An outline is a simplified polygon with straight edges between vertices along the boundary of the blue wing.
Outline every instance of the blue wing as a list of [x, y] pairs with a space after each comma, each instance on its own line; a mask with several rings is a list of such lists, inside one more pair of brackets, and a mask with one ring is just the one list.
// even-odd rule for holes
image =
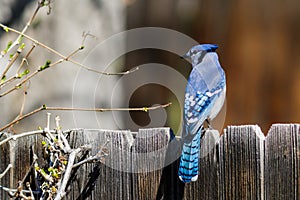
[[198, 165], [199, 161], [200, 141], [201, 133], [203, 129], [203, 123], [207, 116], [210, 110], [216, 95], [210, 97], [209, 92], [202, 93], [198, 92], [194, 96], [189, 93], [186, 94], [185, 103], [184, 109], [185, 109], [184, 121], [184, 125], [185, 133], [182, 137], [184, 143], [181, 156], [178, 174], [180, 179], [184, 182], [196, 181], [198, 177]]
[[217, 95], [215, 92], [218, 88], [217, 87], [209, 90], [204, 80], [197, 70], [193, 69], [190, 75], [186, 89], [185, 93], [184, 110], [183, 120], [184, 120], [183, 134], [182, 137], [184, 138], [190, 135], [195, 135], [198, 131], [198, 129], [202, 126], [204, 122], [207, 118], [211, 110]]

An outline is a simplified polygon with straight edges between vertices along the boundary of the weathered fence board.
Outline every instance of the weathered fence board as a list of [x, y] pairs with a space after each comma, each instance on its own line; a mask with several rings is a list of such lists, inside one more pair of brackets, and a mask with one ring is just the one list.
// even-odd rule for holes
[[[272, 126], [266, 138], [258, 126], [229, 126], [220, 138], [218, 131], [208, 130], [201, 141], [199, 177], [197, 182], [183, 184], [178, 178], [177, 173], [181, 148], [181, 140], [173, 135], [171, 129], [167, 128], [140, 129], [138, 133], [127, 131], [92, 130], [76, 130], [68, 132], [68, 140], [73, 148], [86, 144], [90, 144], [92, 148], [91, 152], [79, 154], [78, 160], [83, 159], [91, 155], [95, 155], [105, 143], [108, 153], [104, 164], [89, 163], [73, 170], [72, 178], [67, 189], [68, 194], [65, 199], [177, 199], [300, 199], [300, 124], [277, 124]], [[43, 135], [33, 135], [8, 142], [0, 147], [0, 174], [10, 162], [15, 167], [0, 180], [0, 186], [16, 188], [18, 180], [22, 179], [31, 165], [34, 152], [40, 156], [39, 163], [43, 163], [41, 143]], [[7, 194], [0, 189], [0, 199], [8, 199]], [[5, 140], [7, 134], [0, 134], [0, 141]], [[29, 175], [27, 181], [34, 180]]]
[[263, 195], [263, 155], [264, 157], [263, 144], [264, 136], [258, 126], [231, 126], [226, 129], [224, 134], [219, 143], [219, 164], [220, 168], [219, 191], [219, 199], [262, 199]]
[[153, 129], [140, 129], [134, 141], [132, 148], [132, 167], [133, 177], [132, 181], [133, 187], [133, 193], [134, 199], [152, 199], [157, 192], [161, 178], [162, 172], [163, 166], [164, 168], [166, 150], [171, 137], [170, 133], [170, 129], [166, 128], [155, 128]]
[[300, 126], [295, 124], [285, 125], [275, 124], [270, 129], [265, 141], [265, 199], [300, 199]]
[[121, 171], [126, 169], [126, 167], [130, 166], [130, 146], [133, 140], [132, 135], [129, 131], [119, 131], [97, 130], [78, 130], [70, 133], [70, 146], [77, 147], [86, 144], [92, 145], [91, 155], [95, 155], [106, 142], [109, 153], [105, 160], [108, 166], [99, 164], [86, 164], [82, 167], [78, 168], [78, 172], [72, 183], [69, 187], [72, 191], [68, 192], [73, 195], [68, 195], [68, 199], [98, 199], [96, 198], [105, 199], [116, 199], [122, 196], [123, 199], [132, 199], [131, 193], [127, 192], [132, 189], [130, 184], [131, 180], [130, 174]]

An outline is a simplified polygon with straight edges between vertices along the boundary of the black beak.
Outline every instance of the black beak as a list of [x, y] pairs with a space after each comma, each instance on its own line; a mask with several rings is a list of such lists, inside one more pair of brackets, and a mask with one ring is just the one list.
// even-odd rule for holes
[[182, 59], [185, 59], [190, 57], [188, 56], [187, 56], [186, 54], [179, 57]]
[[187, 53], [179, 57], [182, 59], [185, 59], [190, 58], [189, 53], [188, 51]]

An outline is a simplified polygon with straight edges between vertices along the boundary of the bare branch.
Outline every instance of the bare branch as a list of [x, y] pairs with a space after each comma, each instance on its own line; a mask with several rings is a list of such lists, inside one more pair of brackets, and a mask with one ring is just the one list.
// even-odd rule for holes
[[0, 93], [0, 97], [2, 97], [8, 94], [17, 89], [22, 88], [20, 87], [30, 79], [36, 75], [36, 74], [40, 72], [40, 70], [37, 70], [28, 76], [22, 81], [10, 89], [5, 92], [1, 94]]
[[[9, 89], [1, 94], [0, 93], [0, 98], [20, 88], [21, 88], [22, 85], [31, 79], [39, 73], [45, 70], [46, 69], [53, 67], [65, 61], [75, 62], [77, 61], [71, 61], [70, 58], [78, 52], [84, 48], [82, 47], [79, 48], [72, 52], [67, 56], [62, 59], [60, 59], [53, 63], [50, 62], [52, 61], [46, 61], [46, 63], [44, 66], [40, 66], [36, 71], [29, 75], [27, 77], [17, 84], [10, 89]], [[15, 79], [21, 78], [19, 74], [17, 73], [14, 77], [9, 79], [10, 80], [5, 81], [2, 83], [0, 83], [0, 90], [6, 83], [7, 85], [8, 81], [10, 82]], [[114, 74], [106, 73], [106, 75], [128, 74], [137, 70], [138, 68], [139, 67], [135, 68], [123, 73], [116, 73]], [[98, 73], [98, 71], [91, 68], [86, 70], [92, 71]], [[78, 65], [81, 65], [79, 62]], [[29, 52], [31, 52], [30, 50]]]
[[45, 105], [42, 106], [24, 115], [19, 118], [14, 120], [8, 124], [0, 128], [0, 132], [4, 130], [14, 124], [26, 118], [39, 112], [43, 110], [48, 110], [71, 111], [91, 111], [98, 112], [117, 111], [138, 111], [149, 112], [147, 111], [163, 108], [165, 108], [171, 105], [173, 103], [168, 103], [166, 104], [148, 107], [134, 108], [77, 108], [59, 107], [48, 107]]
[[68, 162], [66, 170], [64, 174], [63, 179], [59, 188], [57, 192], [57, 194], [54, 200], [58, 200], [62, 199], [65, 195], [66, 194], [65, 190], [68, 182], [70, 178], [74, 162], [75, 162], [76, 155], [82, 150], [82, 148], [78, 148], [74, 150], [70, 153], [68, 160]]
[[75, 168], [80, 166], [86, 163], [97, 162], [103, 162], [104, 159], [103, 158], [108, 155], [108, 154], [105, 149], [106, 149], [106, 146], [109, 142], [109, 140], [107, 140], [104, 145], [102, 145], [100, 149], [96, 155], [88, 157], [88, 158], [77, 163], [73, 165], [73, 168]]
[[[14, 196], [13, 192], [14, 193], [18, 191], [18, 189], [14, 189], [5, 187], [0, 185], [0, 189], [8, 193], [10, 193], [8, 194], [12, 197]], [[30, 192], [38, 194], [40, 192], [36, 191], [24, 190], [21, 191], [24, 193], [32, 193]]]
[[[26, 88], [25, 87], [23, 94], [23, 99], [21, 107], [19, 114], [15, 119], [16, 120], [20, 118], [23, 114], [23, 113], [25, 106], [25, 105], [27, 94]], [[10, 127], [11, 130], [14, 124], [11, 126]], [[18, 124], [18, 123], [19, 122], [15, 123]]]
[[71, 148], [67, 140], [62, 132], [60, 125], [60, 117], [58, 116], [57, 115], [55, 119], [56, 123], [56, 128], [58, 136], [58, 140], [56, 141], [60, 144], [59, 145], [61, 144], [61, 148], [63, 149], [65, 153], [69, 153], [71, 150]]
[[21, 48], [18, 48], [17, 52], [9, 59], [7, 64], [5, 68], [0, 77], [2, 81], [2, 79], [6, 76], [6, 74], [11, 67], [15, 62], [23, 50], [23, 48], [19, 47]]
[[26, 62], [28, 66], [28, 58], [33, 51], [36, 46], [37, 45], [33, 44], [30, 49], [22, 60], [19, 67], [17, 71], [17, 75], [20, 71], [20, 70], [25, 62]]
[[30, 173], [30, 172], [33, 168], [38, 158], [35, 153], [33, 159], [32, 163], [26, 173], [21, 181], [22, 185], [23, 184], [25, 180], [28, 176]]
[[32, 200], [36, 199], [34, 197], [34, 195], [29, 182], [26, 182], [26, 186], [30, 192], [30, 197], [26, 197]]
[[[15, 135], [9, 137], [1, 141], [0, 142], [0, 146], [11, 140], [17, 140], [18, 138], [30, 136], [30, 135], [43, 134], [44, 132], [44, 130], [37, 130], [35, 131], [25, 132]], [[55, 130], [51, 130], [51, 133], [55, 133]], [[66, 132], [68, 132], [67, 130]]]
[[82, 42], [82, 47], [84, 47], [84, 45], [85, 41], [88, 36], [93, 38], [96, 39], [97, 39], [97, 37], [89, 32], [90, 31], [86, 32], [84, 31], [82, 34], [83, 39]]
[[[6, 52], [7, 53], [15, 46], [20, 44], [20, 40], [21, 41], [23, 36], [29, 27], [32, 23], [36, 16], [40, 8], [44, 6], [39, 2], [38, 1], [38, 5], [37, 7], [30, 18], [21, 32], [19, 32], [19, 36], [17, 38], [8, 49]], [[5, 55], [0, 55], [0, 58], [4, 56]], [[5, 30], [7, 30], [6, 28]]]
[[0, 89], [2, 88], [9, 83], [13, 82], [13, 81], [18, 79], [22, 77], [22, 75], [19, 75], [20, 71], [24, 64], [25, 63], [29, 64], [28, 63], [28, 61], [27, 61], [29, 56], [32, 52], [33, 50], [36, 46], [37, 45], [32, 45], [31, 49], [30, 49], [22, 60], [19, 66], [15, 75], [16, 76], [13, 76], [0, 83]]
[[12, 166], [12, 164], [9, 164], [6, 168], [3, 173], [0, 174], [0, 179], [9, 171]]
[[41, 111], [42, 110], [44, 110], [44, 107], [39, 107], [41, 108], [38, 108], [24, 115], [23, 115], [19, 118], [14, 120], [8, 124], [4, 126], [1, 128], [0, 127], [0, 132], [6, 129], [12, 125], [13, 125], [22, 120], [25, 118], [26, 118], [32, 115]]
[[118, 73], [108, 72], [99, 71], [95, 69], [94, 69], [76, 61], [71, 59], [46, 45], [25, 34], [12, 28], [6, 26], [1, 23], [0, 24], [0, 28], [1, 26], [4, 30], [11, 31], [17, 34], [21, 35], [35, 43], [35, 44], [40, 46], [55, 54], [60, 57], [64, 60], [68, 61], [80, 67], [92, 72], [104, 75], [123, 75], [131, 73], [139, 69], [140, 68], [136, 67], [130, 70], [123, 72], [116, 72]]

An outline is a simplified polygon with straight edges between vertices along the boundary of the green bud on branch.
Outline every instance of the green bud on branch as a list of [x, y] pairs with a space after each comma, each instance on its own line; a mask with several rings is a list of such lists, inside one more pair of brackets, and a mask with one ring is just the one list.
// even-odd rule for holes
[[52, 60], [47, 60], [45, 64], [46, 65], [40, 66], [39, 71], [42, 71], [50, 67], [51, 61]]
[[9, 32], [9, 28], [6, 26], [4, 26], [3, 29], [5, 32]]
[[1, 79], [1, 83], [2, 83], [6, 80], [6, 76], [4, 75]]
[[22, 43], [19, 48], [22, 49], [26, 48], [25, 47], [25, 43]]
[[24, 71], [24, 72], [18, 75], [17, 78], [21, 78], [26, 75], [29, 74], [30, 71], [27, 69], [25, 70]]
[[8, 50], [11, 46], [12, 45], [12, 41], [9, 41], [5, 49], [1, 51], [1, 54], [4, 55], [6, 54]]
[[18, 39], [18, 43], [19, 45], [22, 41], [24, 37], [22, 34]]

